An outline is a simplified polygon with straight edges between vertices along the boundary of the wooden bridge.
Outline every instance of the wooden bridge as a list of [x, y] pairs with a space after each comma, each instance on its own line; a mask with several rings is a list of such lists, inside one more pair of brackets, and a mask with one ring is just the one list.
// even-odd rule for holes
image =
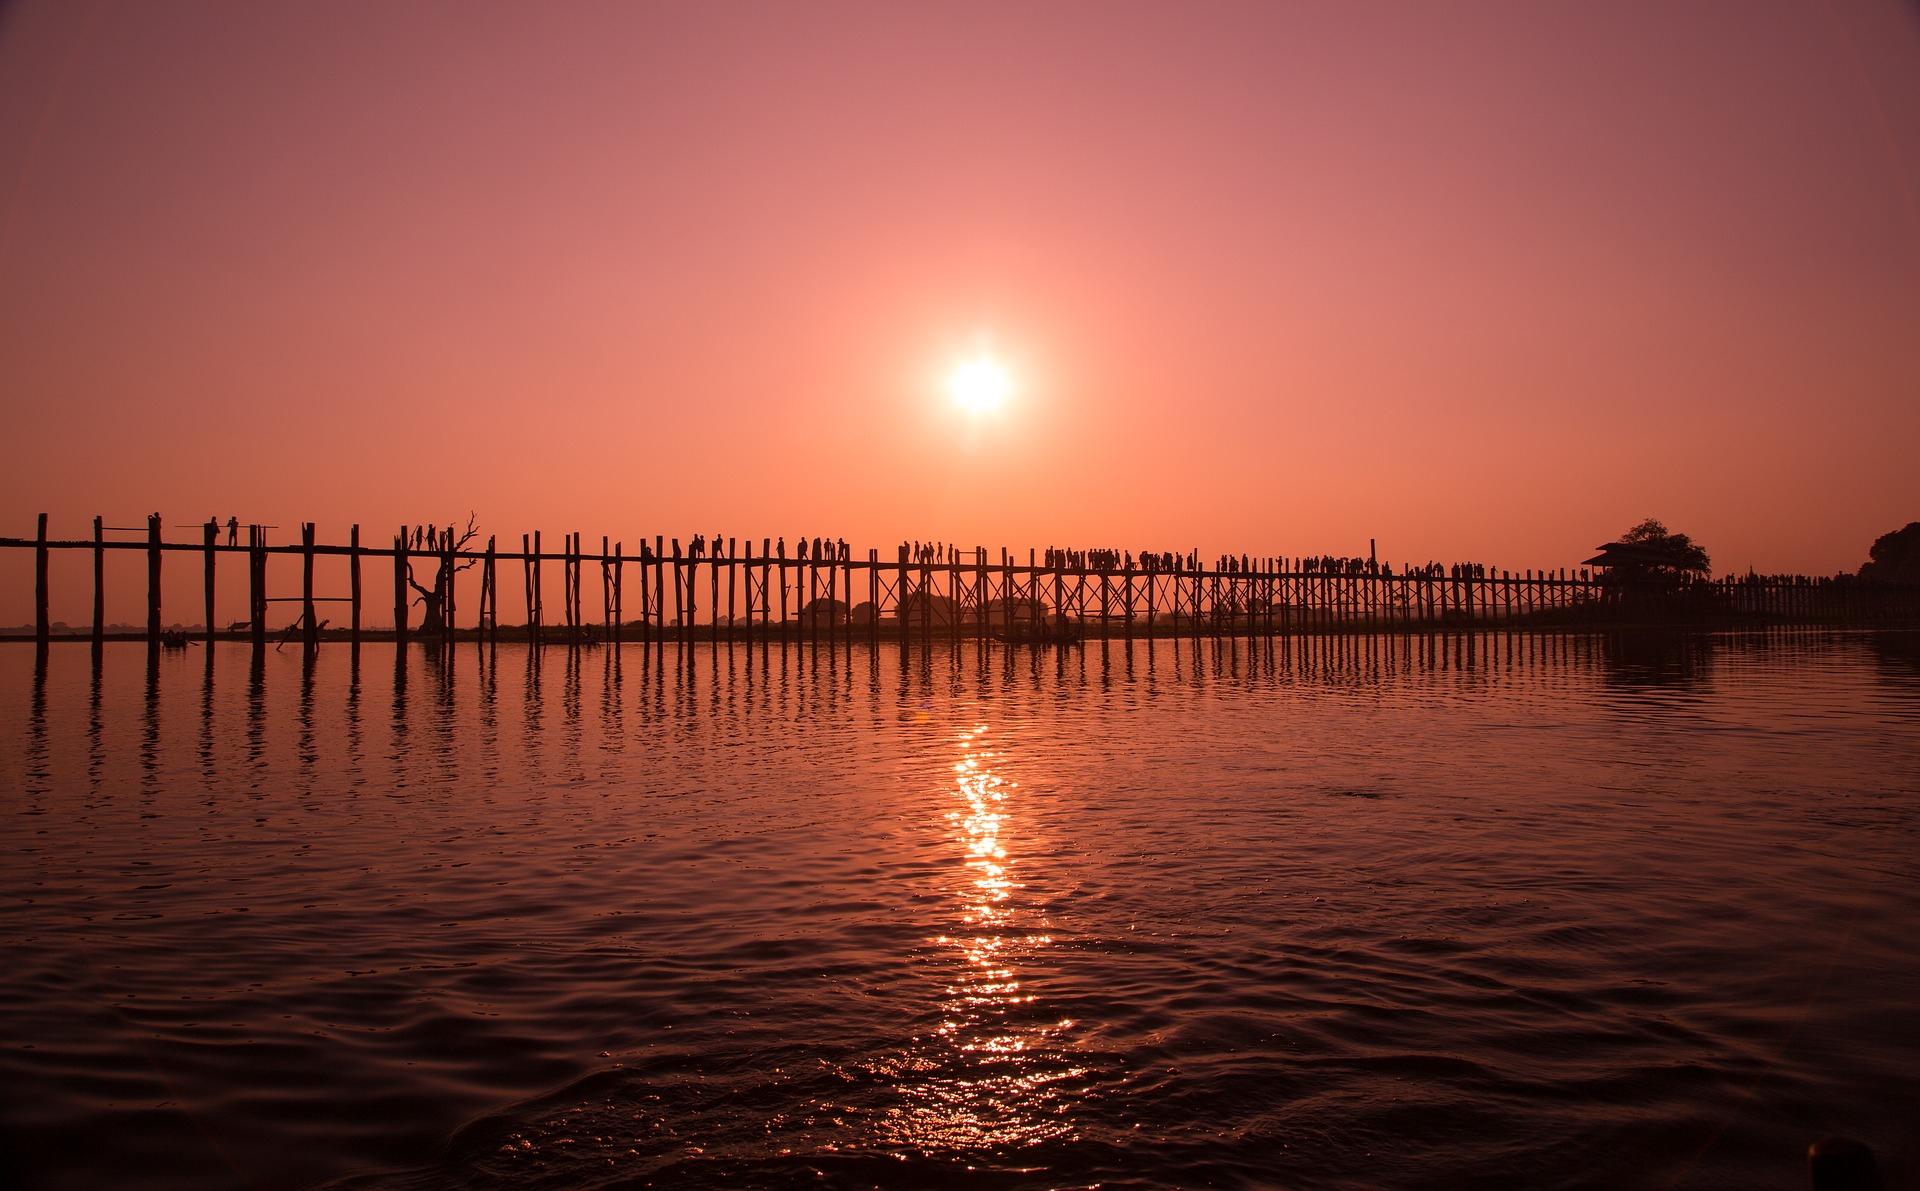
[[[271, 604], [300, 605], [284, 636], [312, 647], [325, 640], [510, 638], [565, 644], [631, 640], [652, 644], [721, 641], [847, 644], [862, 640], [957, 641], [1036, 626], [1055, 613], [1075, 619], [1086, 636], [1126, 638], [1585, 626], [1626, 623], [1881, 623], [1920, 620], [1920, 588], [1837, 577], [1753, 576], [1694, 581], [1637, 579], [1584, 569], [1506, 571], [1476, 563], [1385, 569], [1368, 560], [1240, 556], [1203, 563], [1196, 554], [1133, 556], [1111, 551], [1030, 551], [1023, 562], [1007, 551], [910, 548], [855, 559], [841, 543], [801, 543], [793, 557], [770, 539], [682, 543], [658, 536], [631, 552], [603, 537], [596, 553], [570, 533], [557, 551], [543, 549], [540, 533], [523, 536], [518, 551], [461, 541], [450, 528], [426, 536], [404, 526], [388, 546], [364, 546], [357, 524], [344, 545], [320, 544], [313, 523], [301, 525], [298, 544], [268, 544], [268, 527], [250, 526], [244, 545], [208, 521], [197, 541], [165, 541], [160, 516], [148, 517], [143, 539], [111, 541], [100, 517], [86, 539], [51, 539], [42, 513], [36, 539], [0, 538], [0, 548], [35, 551], [37, 642], [50, 642], [49, 571], [52, 554], [90, 551], [93, 580], [91, 632], [69, 635], [101, 644], [105, 639], [105, 559], [110, 552], [142, 551], [147, 565], [145, 641], [155, 650], [163, 645], [162, 577], [165, 560], [199, 564], [203, 577], [202, 638], [268, 642]], [[246, 569], [248, 606], [221, 631], [215, 582], [223, 556]], [[367, 566], [391, 583], [392, 628], [365, 626]], [[315, 559], [344, 557], [349, 581], [345, 595], [316, 594]], [[500, 590], [506, 571], [522, 579], [511, 609], [522, 623], [502, 625]], [[543, 568], [558, 567], [563, 600], [557, 618], [546, 609]], [[297, 566], [298, 594], [270, 595], [270, 577], [291, 587], [275, 560]], [[321, 605], [346, 604], [344, 627], [319, 616]], [[584, 593], [597, 587], [600, 607], [589, 614]]]

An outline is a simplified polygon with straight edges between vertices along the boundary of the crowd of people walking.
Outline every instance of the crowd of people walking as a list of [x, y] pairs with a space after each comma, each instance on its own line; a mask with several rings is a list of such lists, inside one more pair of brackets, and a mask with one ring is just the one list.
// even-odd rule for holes
[[[1158, 574], [1189, 574], [1193, 573], [1254, 574], [1272, 568], [1282, 573], [1333, 576], [1397, 577], [1392, 565], [1372, 558], [1329, 555], [1257, 559], [1249, 555], [1220, 555], [1204, 568], [1198, 552], [1130, 551], [1113, 548], [1076, 548], [1048, 547], [1041, 553], [1042, 568], [1107, 572], [1133, 571]], [[826, 537], [798, 537], [791, 555], [784, 535], [773, 542], [772, 558], [819, 563], [850, 562], [852, 552], [846, 540]], [[901, 549], [912, 564], [932, 566], [964, 566], [972, 556], [951, 543], [915, 540], [901, 543]], [[1483, 564], [1446, 564], [1431, 562], [1419, 566], [1407, 565], [1398, 572], [1398, 578], [1484, 580], [1489, 572]], [[685, 557], [690, 560], [733, 557], [721, 536], [693, 535]], [[439, 548], [444, 531], [432, 525], [416, 527], [406, 545], [415, 549]], [[654, 550], [643, 542], [637, 559], [648, 562], [655, 561]]]

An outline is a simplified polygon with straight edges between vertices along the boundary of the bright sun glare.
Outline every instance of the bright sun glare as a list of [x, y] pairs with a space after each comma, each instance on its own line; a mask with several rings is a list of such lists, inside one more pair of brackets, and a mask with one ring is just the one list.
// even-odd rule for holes
[[996, 410], [1004, 403], [1011, 390], [1011, 381], [1005, 370], [997, 361], [983, 355], [961, 364], [951, 375], [948, 382], [948, 388], [956, 404], [971, 413], [982, 414]]

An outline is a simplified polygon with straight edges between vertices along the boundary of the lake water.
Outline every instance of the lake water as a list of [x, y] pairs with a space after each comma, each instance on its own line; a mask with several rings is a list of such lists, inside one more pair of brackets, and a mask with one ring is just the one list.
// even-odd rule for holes
[[31, 646], [0, 646], [0, 771], [7, 827], [0, 849], [0, 1079], [8, 1177], [31, 1188], [1160, 1187], [1802, 1187], [1806, 1143], [1835, 1131], [1869, 1140], [1897, 1186], [1920, 1175], [1920, 655], [1911, 636], [1775, 634], [1647, 639], [1526, 636], [871, 650], [460, 649], [449, 658], [380, 645], [252, 656], [242, 644], [148, 658], [142, 646], [58, 647], [38, 675]]

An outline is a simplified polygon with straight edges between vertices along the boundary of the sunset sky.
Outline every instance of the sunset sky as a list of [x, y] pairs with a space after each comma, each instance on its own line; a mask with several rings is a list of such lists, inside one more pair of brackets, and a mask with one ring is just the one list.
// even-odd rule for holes
[[[0, 8], [0, 534], [29, 535], [41, 510], [63, 537], [161, 510], [170, 526], [218, 516], [390, 538], [393, 524], [477, 517], [499, 534], [842, 536], [862, 551], [913, 537], [986, 545], [1350, 554], [1561, 567], [1648, 515], [1694, 535], [1725, 572], [1854, 569], [1873, 539], [1920, 514], [1920, 10], [1902, 0], [1417, 3], [228, 3], [59, 0]], [[953, 369], [983, 352], [1005, 366], [1012, 389], [999, 409], [968, 412], [944, 390]], [[24, 559], [5, 560], [0, 624], [31, 617]]]

